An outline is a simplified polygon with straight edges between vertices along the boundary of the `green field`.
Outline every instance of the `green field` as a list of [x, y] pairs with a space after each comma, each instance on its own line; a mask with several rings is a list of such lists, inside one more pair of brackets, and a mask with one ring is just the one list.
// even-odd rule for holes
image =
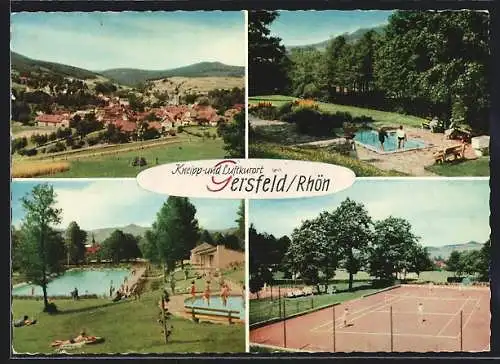
[[[390, 112], [381, 111], [377, 110], [336, 104], [318, 102], [318, 105], [321, 110], [334, 113], [337, 112], [349, 112], [353, 117], [366, 116], [373, 118], [375, 121], [373, 125], [377, 127], [384, 126], [394, 126], [403, 125], [411, 127], [421, 127], [421, 123], [426, 120], [418, 117]], [[266, 96], [261, 96], [249, 97], [249, 104], [256, 104], [260, 102], [270, 102], [275, 106], [279, 106], [287, 102], [297, 99], [295, 97], [279, 95], [268, 95]]]
[[427, 170], [441, 176], [455, 177], [466, 176], [490, 176], [490, 161], [489, 157], [480, 157], [480, 158], [473, 160], [462, 161], [457, 163], [450, 162], [441, 164], [435, 164], [431, 166], [426, 167]]
[[[119, 154], [89, 157], [83, 157], [78, 160], [68, 160], [71, 164], [70, 169], [64, 172], [52, 175], [49, 177], [79, 178], [77, 177], [135, 177], [140, 171], [150, 167], [156, 165], [156, 157], [159, 164], [190, 160], [223, 158], [225, 154], [223, 147], [223, 143], [221, 139], [204, 139], [192, 137], [191, 141], [186, 140], [181, 143], [156, 147], [151, 147], [141, 150], [124, 152]], [[135, 167], [130, 164], [136, 156], [145, 158], [149, 165], [142, 167]]]
[[54, 340], [66, 340], [76, 336], [83, 328], [88, 335], [101, 336], [105, 338], [104, 344], [88, 345], [78, 349], [77, 353], [154, 353], [241, 352], [245, 351], [245, 329], [243, 325], [230, 325], [203, 323], [195, 323], [189, 320], [172, 317], [173, 332], [169, 339], [169, 343], [165, 344], [161, 328], [157, 322], [159, 311], [157, 304], [160, 297], [159, 293], [147, 293], [138, 301], [124, 301], [115, 303], [102, 299], [90, 299], [77, 301], [67, 300], [54, 301], [62, 312], [55, 315], [40, 313], [43, 305], [41, 301], [29, 300], [13, 300], [13, 314], [16, 319], [25, 315], [37, 318], [39, 322], [35, 325], [13, 329], [13, 347], [16, 353], [53, 353], [50, 343]]

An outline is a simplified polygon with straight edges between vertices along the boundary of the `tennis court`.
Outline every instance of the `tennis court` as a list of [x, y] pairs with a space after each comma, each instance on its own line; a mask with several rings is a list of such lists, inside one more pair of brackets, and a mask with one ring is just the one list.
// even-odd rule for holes
[[[395, 352], [464, 351], [469, 352], [488, 351], [490, 338], [490, 287], [467, 286], [463, 287], [415, 285], [404, 285], [399, 287], [303, 315], [250, 330], [250, 343], [310, 351], [343, 352]], [[348, 325], [344, 327], [343, 317], [346, 306], [348, 310], [346, 317]], [[421, 314], [417, 311], [420, 303], [424, 306]]]

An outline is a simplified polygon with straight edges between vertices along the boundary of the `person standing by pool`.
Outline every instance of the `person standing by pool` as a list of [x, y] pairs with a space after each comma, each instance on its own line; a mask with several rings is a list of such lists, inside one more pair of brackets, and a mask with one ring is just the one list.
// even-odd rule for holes
[[226, 306], [227, 306], [227, 302], [229, 294], [229, 286], [226, 284], [228, 283], [223, 283], [221, 290], [221, 294], [220, 294], [222, 301], [223, 305]]
[[406, 133], [404, 130], [402, 125], [401, 124], [399, 128], [396, 132], [397, 137], [398, 141], [398, 149], [404, 148], [404, 142], [406, 139]]
[[194, 300], [196, 293], [195, 280], [194, 282], [194, 279], [191, 283], [191, 296]]
[[381, 145], [381, 150], [384, 151], [384, 144], [385, 140], [388, 136], [386, 130], [382, 127], [379, 131], [378, 135], [379, 141]]
[[205, 290], [203, 296], [204, 300], [206, 300], [208, 306], [209, 304], [210, 306], [210, 282], [211, 281], [207, 280]]

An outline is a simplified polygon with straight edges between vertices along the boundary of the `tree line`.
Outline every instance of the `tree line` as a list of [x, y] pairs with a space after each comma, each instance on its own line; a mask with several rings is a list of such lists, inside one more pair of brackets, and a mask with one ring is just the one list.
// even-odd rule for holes
[[250, 227], [250, 290], [254, 293], [258, 292], [265, 283], [273, 283], [273, 273], [279, 270], [289, 277], [298, 277], [307, 284], [316, 286], [319, 293], [322, 285], [327, 288], [328, 282], [335, 277], [336, 270], [343, 267], [349, 275], [349, 290], [353, 287], [354, 275], [360, 271], [365, 271], [382, 282], [394, 281], [398, 273], [414, 272], [418, 274], [433, 267], [427, 249], [419, 243], [420, 238], [414, 234], [410, 223], [404, 219], [391, 216], [383, 220], [375, 221], [370, 217], [364, 205], [347, 198], [335, 210], [322, 212], [316, 218], [303, 221], [301, 225], [294, 229], [290, 237], [285, 236], [277, 239], [270, 235], [257, 233], [254, 227]]
[[480, 250], [462, 251], [464, 252], [454, 251], [452, 252], [446, 262], [446, 269], [454, 273], [456, 277], [462, 277], [464, 274], [469, 275], [476, 275], [482, 281], [489, 281], [489, 270], [491, 245], [491, 241], [489, 239], [482, 247]]
[[289, 51], [282, 45], [279, 37], [270, 35], [269, 26], [280, 14], [275, 11], [250, 11], [249, 16], [249, 95], [275, 94], [282, 93], [298, 97], [319, 99], [323, 101], [391, 111], [424, 117], [435, 116], [447, 121], [451, 118], [467, 123], [474, 129], [484, 131], [488, 130], [490, 61], [489, 38], [489, 15], [484, 12], [466, 10], [462, 11], [396, 11], [389, 17], [387, 26], [379, 31], [370, 30], [363, 34], [360, 39], [350, 43], [343, 35], [330, 39], [324, 51], [310, 47], [294, 48]]

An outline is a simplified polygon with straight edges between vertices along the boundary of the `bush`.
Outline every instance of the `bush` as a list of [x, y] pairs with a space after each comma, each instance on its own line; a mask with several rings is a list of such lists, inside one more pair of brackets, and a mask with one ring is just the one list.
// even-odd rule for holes
[[87, 142], [89, 146], [93, 146], [99, 143], [99, 137], [87, 137]]
[[139, 161], [139, 166], [146, 166], [147, 164], [147, 162], [145, 158], [143, 157], [141, 157]]
[[38, 151], [36, 149], [32, 148], [33, 149], [20, 149], [18, 152], [19, 155], [24, 156], [33, 156], [37, 155]]
[[182, 133], [184, 131], [184, 127], [181, 125], [177, 127], [177, 131], [178, 133]]
[[291, 102], [287, 102], [279, 106], [277, 111], [280, 117], [291, 112], [294, 104]]
[[252, 106], [249, 110], [249, 113], [261, 119], [268, 120], [274, 120], [278, 118], [279, 116], [278, 108], [272, 105], [272, 103], [260, 103], [256, 106]]
[[[176, 136], [176, 131], [174, 129], [170, 129], [169, 131], [168, 129], [167, 135], [174, 136]], [[178, 127], [181, 128], [183, 127]], [[180, 132], [182, 131], [177, 131]]]
[[51, 146], [48, 148], [47, 149], [47, 153], [53, 153], [60, 152], [66, 150], [66, 146], [62, 143], [61, 142], [57, 142], [56, 144]]

